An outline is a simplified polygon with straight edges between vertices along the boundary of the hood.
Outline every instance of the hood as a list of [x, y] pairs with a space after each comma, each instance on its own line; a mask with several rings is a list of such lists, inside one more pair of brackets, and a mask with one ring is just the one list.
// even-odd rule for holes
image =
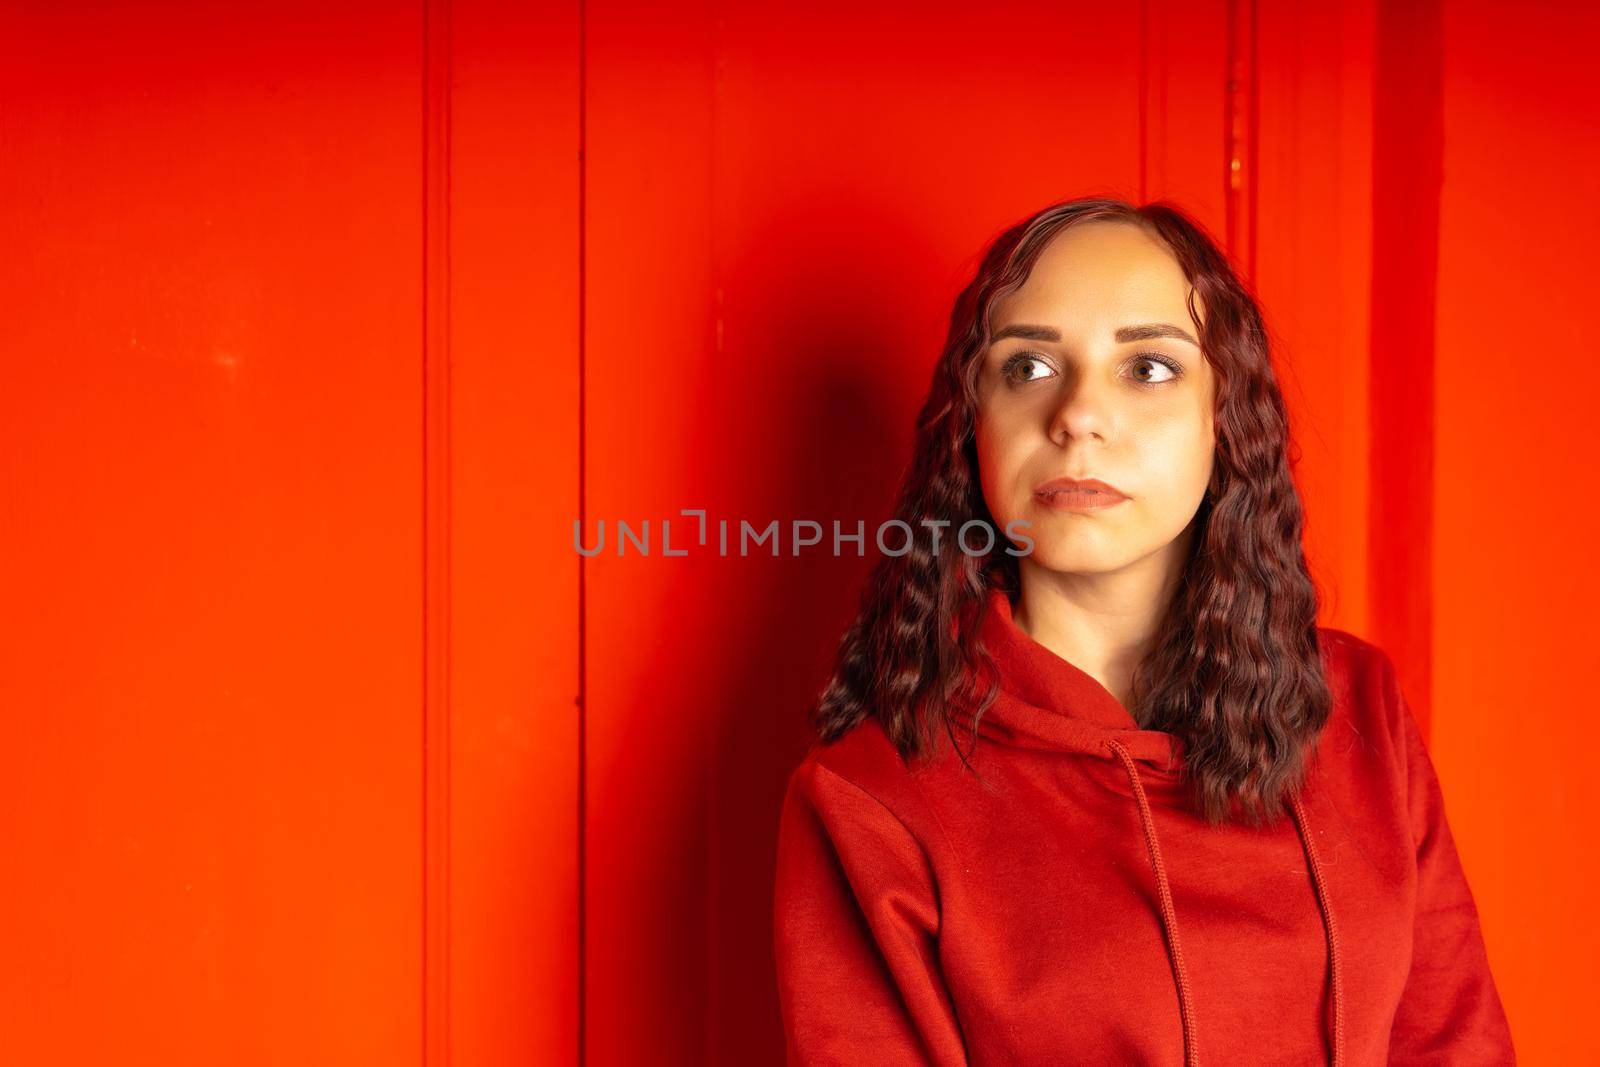
[[[1038, 643], [1016, 626], [1008, 594], [991, 587], [977, 624], [981, 642], [994, 660], [1000, 683], [992, 703], [979, 720], [978, 737], [1002, 745], [1108, 759], [1119, 763], [1129, 779], [1144, 843], [1157, 886], [1167, 951], [1177, 989], [1185, 1043], [1185, 1065], [1199, 1064], [1199, 1030], [1181, 944], [1181, 917], [1174, 908], [1169, 881], [1185, 877], [1184, 871], [1171, 871], [1164, 862], [1144, 774], [1170, 782], [1182, 775], [1185, 745], [1181, 737], [1164, 731], [1142, 730], [1130, 712], [1098, 680]], [[1299, 795], [1290, 796], [1289, 807], [1307, 857], [1311, 891], [1315, 894], [1329, 944], [1332, 1067], [1343, 1067], [1343, 1048], [1341, 960], [1336, 924], [1322, 870]], [[1161, 792], [1176, 799], [1185, 795], [1183, 790]]]
[[1141, 729], [1132, 715], [1099, 681], [1042, 645], [1016, 626], [1009, 597], [1001, 589], [990, 589], [978, 627], [981, 643], [994, 659], [1001, 683], [994, 700], [979, 721], [979, 735], [1001, 744], [1110, 758], [1116, 756], [1115, 742], [1134, 759], [1150, 764], [1153, 770], [1177, 774], [1183, 763], [1184, 741], [1168, 732]]

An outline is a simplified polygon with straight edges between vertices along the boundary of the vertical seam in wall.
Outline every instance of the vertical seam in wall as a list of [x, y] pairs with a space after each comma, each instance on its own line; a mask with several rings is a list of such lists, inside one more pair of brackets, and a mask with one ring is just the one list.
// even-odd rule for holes
[[1228, 255], [1251, 286], [1256, 285], [1257, 149], [1259, 117], [1257, 55], [1257, 8], [1254, 0], [1228, 0], [1227, 9], [1223, 174], [1224, 194], [1225, 243]]
[[1378, 0], [1373, 95], [1373, 221], [1369, 407], [1371, 423], [1369, 574], [1374, 639], [1392, 655], [1425, 737], [1431, 732], [1432, 608], [1435, 329], [1440, 208], [1443, 175], [1442, 8], [1439, 0]]
[[1252, 286], [1257, 286], [1258, 242], [1259, 136], [1259, 124], [1260, 78], [1258, 56], [1258, 0], [1246, 0], [1249, 4], [1248, 67], [1248, 112], [1245, 175], [1247, 199], [1248, 234], [1248, 271]]
[[[577, 743], [577, 1063], [581, 1067], [587, 1062], [587, 839], [586, 835], [587, 749], [587, 617], [586, 556], [577, 553], [578, 576], [577, 643], [578, 652]], [[578, 514], [580, 529], [587, 528], [586, 378], [586, 302], [587, 70], [587, 0], [578, 0], [578, 231], [577, 300], [578, 456]]]
[[1149, 198], [1148, 168], [1149, 116], [1150, 39], [1149, 30], [1149, 5], [1152, 0], [1139, 0], [1139, 54], [1138, 91], [1139, 166], [1138, 190], [1139, 204], [1145, 204]]
[[1239, 224], [1235, 173], [1232, 166], [1238, 147], [1237, 87], [1236, 83], [1237, 67], [1238, 5], [1241, 0], [1228, 0], [1226, 7], [1226, 42], [1224, 52], [1224, 107], [1222, 169], [1224, 216], [1224, 239], [1229, 256], [1238, 256], [1237, 244]]
[[[725, 289], [718, 225], [718, 177], [722, 145], [719, 126], [720, 108], [727, 90], [723, 57], [725, 45], [723, 12], [715, 1], [705, 8], [708, 24], [709, 91], [706, 96], [705, 128], [707, 148], [705, 196], [706, 246], [711, 289], [706, 339], [719, 364], [724, 360], [725, 320]], [[720, 1012], [723, 986], [722, 955], [715, 934], [722, 905], [718, 892], [719, 838], [711, 812], [719, 810], [717, 761], [703, 761], [701, 783], [707, 806], [705, 820], [705, 889], [701, 914], [705, 932], [705, 993], [702, 1004], [704, 1063], [724, 1062], [719, 1036], [725, 1032]]]
[[422, 677], [422, 971], [421, 1056], [427, 1067], [445, 1067], [449, 1062], [450, 1007], [450, 685], [451, 594], [450, 305], [450, 110], [451, 54], [449, 0], [423, 0], [422, 345]]

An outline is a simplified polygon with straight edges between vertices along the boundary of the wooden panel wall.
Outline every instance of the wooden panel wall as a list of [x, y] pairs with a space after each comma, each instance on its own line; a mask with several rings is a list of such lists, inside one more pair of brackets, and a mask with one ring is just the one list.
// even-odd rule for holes
[[0, 917], [8, 958], [0, 991], [7, 1061], [19, 1063], [415, 1062], [420, 1045], [421, 635], [421, 23], [416, 11], [385, 4], [282, 3], [262, 6], [9, 4], [0, 15], [0, 202], [3, 206], [0, 449], [6, 503], [3, 668], [6, 896]]
[[[25, 1062], [766, 1063], [782, 1053], [770, 956], [770, 879], [781, 785], [806, 743], [804, 720], [871, 560], [862, 555], [737, 555], [738, 522], [875, 524], [886, 516], [952, 300], [992, 234], [1051, 200], [1089, 193], [1179, 202], [1226, 242], [1262, 296], [1289, 404], [1324, 620], [1384, 642], [1425, 718], [1519, 1043], [1552, 1062], [1582, 1060], [1594, 1041], [1567, 1024], [1582, 993], [1587, 872], [1576, 833], [1598, 806], [1575, 746], [1549, 745], [1589, 705], [1558, 628], [1582, 627], [1585, 435], [1581, 389], [1535, 373], [1522, 336], [1582, 310], [1582, 240], [1595, 230], [1580, 149], [1596, 103], [1578, 53], [1600, 30], [1556, 0], [1521, 7], [1514, 25], [1475, 1], [1144, 0], [1136, 5], [997, 3], [758, 4], [460, 0], [332, 8], [282, 0], [221, 8], [154, 0], [128, 6], [9, 3], [0, 14], [0, 234], [5, 235], [0, 454], [8, 507], [0, 703], [9, 714], [5, 935], [15, 958], [0, 993], [11, 1057]], [[1528, 481], [1541, 494], [1512, 507], [1484, 499], [1483, 480]], [[616, 555], [618, 521], [650, 524], [651, 556]], [[611, 538], [600, 556], [573, 551], [573, 519]], [[734, 553], [718, 554], [717, 521], [734, 525]], [[709, 544], [682, 509], [705, 509]]]
[[1500, 4], [1451, 0], [1442, 11], [1443, 183], [1440, 203], [1435, 394], [1436, 465], [1431, 487], [1434, 699], [1432, 746], [1484, 920], [1485, 932], [1523, 1063], [1579, 1063], [1600, 1061], [1600, 1035], [1584, 1021], [1598, 986], [1591, 967], [1600, 939], [1589, 919], [1595, 902], [1600, 789], [1581, 736], [1600, 708], [1591, 679], [1593, 606], [1600, 597], [1600, 577], [1591, 562], [1600, 481], [1592, 459], [1600, 450], [1600, 427], [1582, 371], [1586, 326], [1592, 313], [1593, 248], [1600, 239], [1600, 190], [1595, 179], [1600, 93], [1588, 59], [1600, 38], [1600, 10], [1559, 0], [1520, 5], [1512, 18]]

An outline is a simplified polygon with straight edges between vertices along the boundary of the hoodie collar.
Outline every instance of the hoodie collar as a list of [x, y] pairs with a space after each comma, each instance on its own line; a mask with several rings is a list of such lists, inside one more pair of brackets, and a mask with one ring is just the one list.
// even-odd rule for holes
[[1161, 771], [1177, 772], [1182, 763], [1183, 739], [1168, 732], [1141, 729], [1129, 710], [1092, 676], [1036, 641], [1016, 625], [1009, 596], [1000, 588], [990, 588], [978, 626], [979, 640], [994, 660], [1000, 685], [994, 701], [979, 721], [979, 736], [1016, 747], [1053, 750], [1116, 759], [1115, 741], [1135, 759], [1149, 762]]
[[[1158, 771], [1177, 773], [1182, 764], [1183, 740], [1175, 734], [1140, 729], [1129, 711], [1091, 676], [1032, 639], [1015, 625], [1009, 598], [1001, 589], [990, 587], [978, 622], [980, 641], [993, 658], [1001, 677], [994, 701], [979, 720], [978, 735], [1014, 747], [1051, 750], [1104, 757], [1120, 763], [1128, 778], [1156, 883], [1167, 950], [1178, 994], [1186, 1067], [1199, 1067], [1199, 1028], [1192, 984], [1183, 955], [1179, 923], [1148, 790], [1137, 764], [1147, 761]], [[1329, 949], [1329, 1037], [1332, 1067], [1344, 1067], [1342, 952], [1334, 911], [1302, 798], [1295, 794], [1288, 804], [1308, 861], [1313, 891], [1323, 918]]]

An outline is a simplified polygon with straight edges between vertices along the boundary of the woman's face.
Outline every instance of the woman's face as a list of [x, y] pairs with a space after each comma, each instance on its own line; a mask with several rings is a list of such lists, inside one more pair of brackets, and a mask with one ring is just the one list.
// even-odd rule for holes
[[[976, 440], [984, 499], [999, 527], [1026, 532], [1034, 547], [1020, 563], [1062, 573], [1106, 575], [1154, 558], [1167, 574], [1181, 569], [1188, 528], [1203, 498], [1212, 471], [1214, 379], [1186, 304], [1190, 286], [1177, 260], [1158, 238], [1131, 224], [1096, 220], [1066, 228], [1046, 246], [1024, 286], [992, 309], [993, 342], [981, 361]], [[1102, 480], [1124, 496], [1081, 498], [1041, 488], [1061, 478]]]

